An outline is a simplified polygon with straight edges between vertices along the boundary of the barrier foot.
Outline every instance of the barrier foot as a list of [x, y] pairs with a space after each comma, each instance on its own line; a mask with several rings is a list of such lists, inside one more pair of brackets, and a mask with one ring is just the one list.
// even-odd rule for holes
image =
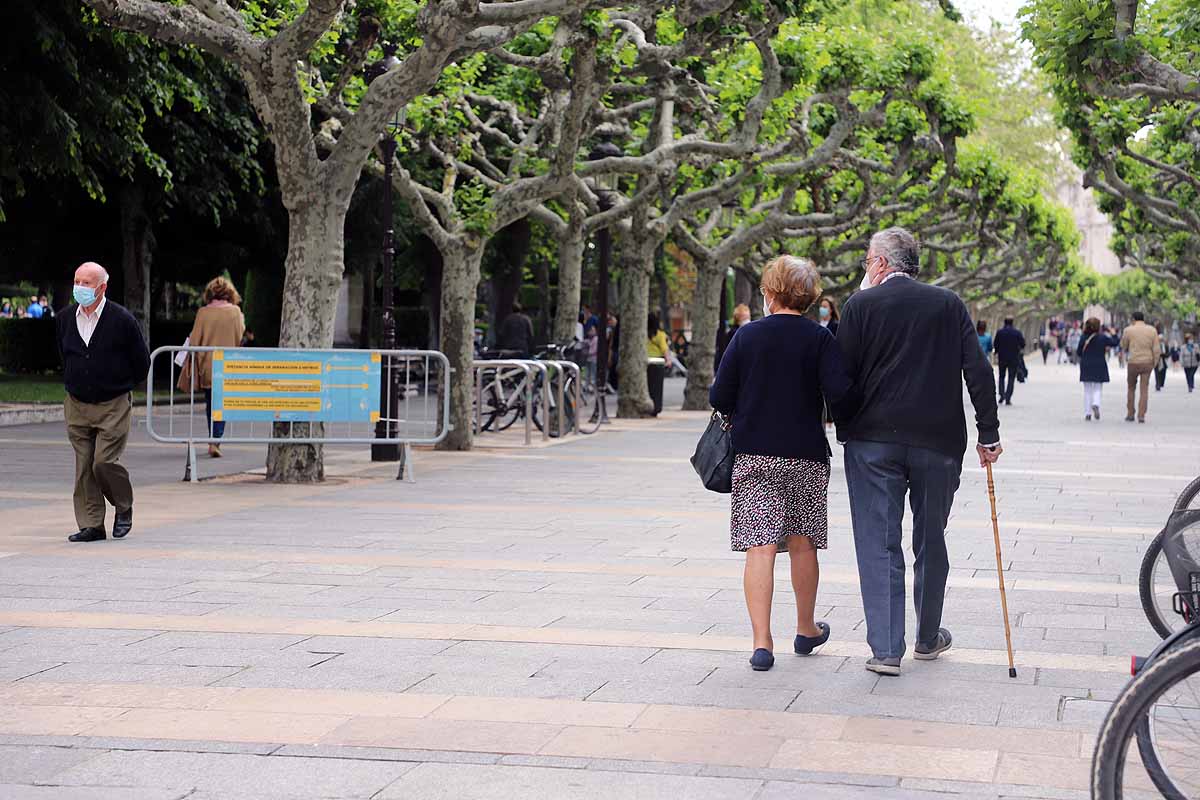
[[399, 469], [396, 479], [410, 483], [415, 483], [411, 445], [406, 443], [400, 448]]
[[186, 482], [198, 482], [198, 473], [196, 453], [194, 443], [190, 442], [188, 444], [187, 459], [185, 467], [185, 474], [183, 480]]

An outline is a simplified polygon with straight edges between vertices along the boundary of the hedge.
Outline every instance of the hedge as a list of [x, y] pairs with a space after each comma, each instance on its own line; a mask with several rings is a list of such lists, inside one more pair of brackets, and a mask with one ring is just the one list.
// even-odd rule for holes
[[0, 323], [0, 370], [12, 373], [41, 373], [56, 371], [61, 367], [57, 348], [55, 319], [51, 318], [45, 319], [19, 319], [1, 318]]

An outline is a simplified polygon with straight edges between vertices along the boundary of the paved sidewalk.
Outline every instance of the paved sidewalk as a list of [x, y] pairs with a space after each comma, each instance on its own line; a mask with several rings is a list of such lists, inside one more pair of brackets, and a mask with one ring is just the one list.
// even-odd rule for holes
[[[728, 551], [728, 499], [702, 491], [687, 462], [706, 415], [670, 412], [654, 422], [617, 421], [602, 434], [547, 448], [418, 454], [418, 483], [392, 481], [394, 470], [339, 451], [334, 480], [317, 487], [267, 486], [252, 475], [227, 475], [195, 485], [180, 484], [182, 449], [136, 441], [128, 456], [138, 485], [134, 533], [127, 540], [70, 546], [69, 447], [54, 425], [0, 429], [0, 796], [6, 800], [214, 800], [284, 798], [795, 798], [1085, 798], [1094, 731], [1127, 676], [1128, 656], [1155, 643], [1137, 600], [1136, 576], [1141, 552], [1196, 469], [1195, 426], [1200, 397], [1186, 394], [1179, 371], [1151, 401], [1148, 425], [1123, 423], [1123, 381], [1109, 385], [1102, 423], [1084, 423], [1076, 371], [1038, 363], [1001, 418], [1006, 453], [996, 471], [1019, 677], [1008, 679], [987, 498], [981, 471], [967, 463], [951, 526], [952, 575], [945, 623], [955, 634], [955, 648], [937, 662], [906, 662], [898, 680], [864, 672], [865, 644], [842, 466], [835, 457], [830, 501], [831, 533], [817, 604], [834, 637], [816, 658], [787, 658], [792, 599], [780, 591], [775, 619], [781, 659], [767, 674], [749, 670], [749, 627], [741, 596], [741, 557]], [[261, 466], [261, 453], [233, 449], [221, 468], [236, 471]], [[784, 558], [776, 587], [787, 589]]]

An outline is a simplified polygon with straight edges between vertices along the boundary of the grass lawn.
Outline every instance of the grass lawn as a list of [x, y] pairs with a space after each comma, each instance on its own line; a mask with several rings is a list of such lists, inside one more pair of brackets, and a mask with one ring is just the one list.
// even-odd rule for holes
[[[65, 398], [65, 392], [62, 375], [16, 375], [0, 371], [0, 403], [52, 403], [61, 404]], [[135, 404], [145, 404], [145, 391], [135, 390], [132, 395]], [[169, 391], [160, 390], [155, 393], [156, 402], [169, 398]], [[177, 392], [176, 403], [180, 400]]]

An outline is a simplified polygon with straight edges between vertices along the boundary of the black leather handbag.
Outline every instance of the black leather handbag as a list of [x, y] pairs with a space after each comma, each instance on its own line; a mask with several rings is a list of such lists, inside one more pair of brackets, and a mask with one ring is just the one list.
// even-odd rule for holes
[[727, 494], [732, 493], [732, 477], [735, 453], [733, 449], [730, 431], [732, 427], [731, 421], [719, 412], [714, 411], [708, 426], [698, 442], [695, 452], [690, 461], [706, 489], [715, 492]]

